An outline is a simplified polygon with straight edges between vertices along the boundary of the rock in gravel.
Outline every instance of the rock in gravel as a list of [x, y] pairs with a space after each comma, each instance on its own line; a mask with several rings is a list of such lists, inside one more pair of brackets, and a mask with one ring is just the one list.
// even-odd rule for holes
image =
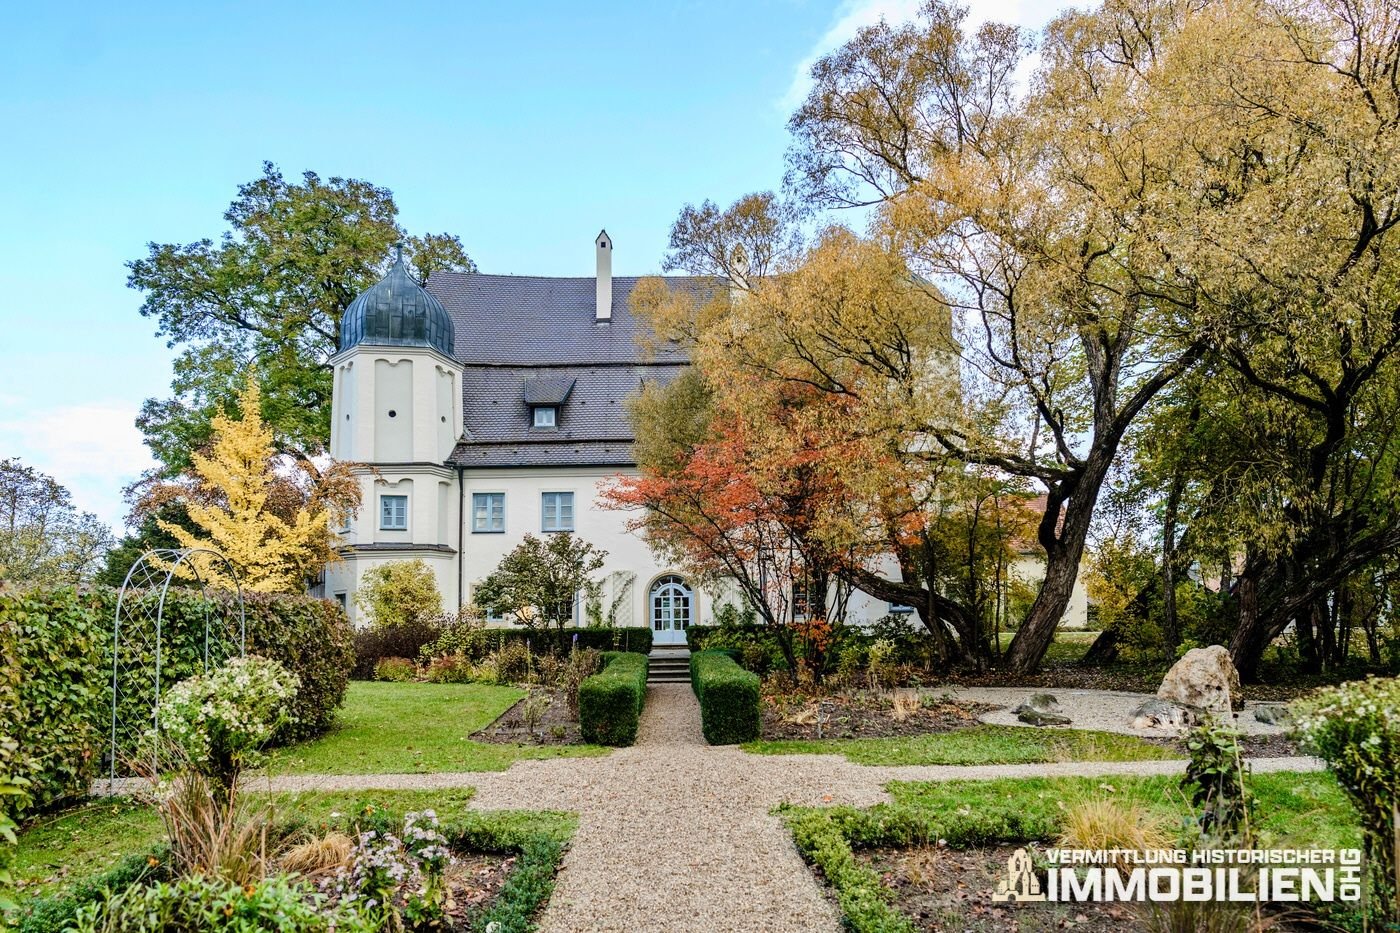
[[1014, 711], [1019, 712], [1025, 709], [1048, 713], [1061, 713], [1059, 700], [1054, 695], [1047, 693], [1038, 693], [1031, 696]]
[[1129, 722], [1133, 729], [1167, 728], [1181, 729], [1197, 725], [1203, 718], [1202, 711], [1198, 708], [1154, 698], [1145, 701], [1130, 714]]
[[1060, 705], [1056, 697], [1048, 693], [1039, 693], [1031, 696], [1013, 710], [1019, 721], [1035, 726], [1065, 725], [1070, 724], [1071, 719], [1060, 712]]
[[1204, 648], [1191, 649], [1167, 672], [1156, 694], [1159, 699], [1220, 714], [1228, 714], [1244, 706], [1238, 671], [1233, 664], [1225, 647], [1217, 645]]
[[1258, 722], [1286, 727], [1293, 723], [1293, 718], [1287, 707], [1281, 704], [1266, 704], [1255, 708], [1253, 712], [1254, 719]]
[[1071, 723], [1071, 718], [1057, 713], [1037, 710], [1024, 704], [1016, 709], [1017, 719], [1030, 725], [1039, 726], [1067, 725]]

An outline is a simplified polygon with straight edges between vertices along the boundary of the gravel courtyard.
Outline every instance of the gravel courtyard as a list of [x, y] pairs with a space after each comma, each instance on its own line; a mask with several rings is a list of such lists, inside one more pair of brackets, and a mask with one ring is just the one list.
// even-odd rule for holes
[[[1184, 761], [1061, 762], [1014, 765], [871, 767], [854, 764], [837, 755], [751, 755], [735, 747], [708, 747], [701, 736], [698, 705], [688, 683], [649, 686], [637, 744], [602, 757], [519, 761], [503, 772], [284, 776], [252, 782], [255, 788], [281, 791], [476, 787], [473, 809], [553, 809], [577, 812], [581, 820], [541, 926], [550, 933], [581, 931], [839, 931], [840, 916], [798, 854], [783, 824], [770, 812], [776, 804], [869, 806], [890, 800], [883, 787], [892, 781], [1180, 773]], [[1310, 758], [1271, 758], [1252, 761], [1254, 772], [1318, 770], [1320, 763]]]

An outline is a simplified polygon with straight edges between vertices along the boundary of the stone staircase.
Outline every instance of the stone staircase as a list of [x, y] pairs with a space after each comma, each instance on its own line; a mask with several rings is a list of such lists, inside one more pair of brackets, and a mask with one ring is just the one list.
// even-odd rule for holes
[[689, 667], [690, 651], [685, 648], [655, 648], [649, 655], [648, 684], [681, 683], [689, 683], [690, 679]]

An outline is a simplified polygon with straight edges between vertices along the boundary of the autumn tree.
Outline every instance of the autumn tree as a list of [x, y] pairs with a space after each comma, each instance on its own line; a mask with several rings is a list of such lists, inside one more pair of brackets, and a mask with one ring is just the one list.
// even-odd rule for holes
[[250, 370], [258, 376], [266, 422], [272, 427], [278, 448], [316, 455], [329, 441], [331, 374], [326, 361], [338, 350], [340, 319], [350, 302], [383, 274], [392, 243], [402, 240], [419, 279], [439, 270], [473, 271], [475, 267], [454, 235], [407, 236], [396, 220], [397, 208], [391, 191], [364, 181], [305, 173], [298, 183], [267, 162], [260, 177], [242, 186], [223, 216], [229, 227], [217, 241], [207, 238], [186, 244], [150, 243], [145, 257], [130, 262], [128, 284], [144, 293], [141, 314], [157, 321], [157, 334], [179, 349], [172, 398], [147, 400], [137, 422], [167, 476], [187, 467], [190, 452], [205, 446], [215, 413], [235, 414], [231, 406]]
[[607, 553], [568, 532], [552, 533], [544, 540], [529, 534], [501, 560], [495, 570], [476, 585], [473, 596], [477, 607], [489, 613], [498, 613], [525, 627], [561, 630], [575, 620], [575, 608], [579, 601], [597, 597], [601, 584], [594, 575], [603, 567]]
[[660, 281], [640, 283], [632, 302], [661, 338], [685, 342], [695, 365], [667, 387], [647, 387], [632, 408], [641, 478], [623, 478], [613, 492], [615, 505], [647, 509], [634, 523], [660, 549], [694, 575], [736, 579], [761, 618], [781, 632], [787, 617], [786, 594], [797, 578], [829, 580], [917, 609], [944, 660], [984, 664], [994, 653], [990, 624], [1002, 609], [1012, 542], [1024, 538], [1025, 497], [1014, 483], [953, 461], [928, 431], [960, 406], [957, 355], [945, 307], [930, 284], [913, 275], [892, 241], [862, 238], [837, 227], [821, 232], [808, 247], [767, 248], [768, 274], [739, 282], [717, 257], [756, 248], [751, 241], [722, 246], [730, 230], [766, 230], [790, 245], [780, 221], [758, 222], [753, 215], [772, 201], [748, 197], [725, 211], [687, 209], [673, 230], [671, 263], [711, 277], [711, 290], [668, 289]]
[[[326, 564], [337, 559], [335, 528], [359, 505], [359, 486], [345, 464], [332, 464], [321, 470], [303, 459], [276, 455], [272, 429], [261, 417], [261, 391], [256, 380], [250, 377], [237, 401], [243, 417], [236, 419], [217, 413], [211, 426], [213, 438], [207, 453], [192, 453], [190, 470], [174, 481], [155, 484], [147, 490], [137, 511], [156, 513], [172, 501], [182, 506], [193, 529], [158, 517], [158, 525], [183, 547], [212, 549], [224, 555], [237, 571], [242, 588], [262, 592], [300, 592]], [[219, 586], [232, 587], [220, 562], [196, 559], [195, 564], [204, 578]]]
[[391, 561], [372, 567], [363, 574], [354, 596], [355, 604], [367, 616], [370, 625], [376, 628], [413, 623], [442, 613], [442, 602], [435, 575], [429, 565], [420, 558], [409, 561]]
[[71, 585], [89, 579], [112, 544], [111, 530], [93, 514], [80, 511], [74, 507], [70, 492], [49, 475], [25, 465], [18, 459], [2, 459], [0, 463], [0, 582], [16, 584]]
[[[830, 473], [818, 461], [799, 452], [812, 438], [790, 419], [776, 432], [786, 437], [781, 452], [767, 445], [724, 399], [715, 399], [701, 368], [691, 367], [667, 385], [650, 384], [630, 403], [629, 410], [638, 428], [639, 475], [618, 476], [602, 493], [603, 506], [633, 512], [628, 529], [641, 534], [656, 553], [697, 581], [719, 587], [736, 587], [759, 621], [771, 630], [791, 675], [798, 671], [796, 623], [802, 615], [840, 623], [845, 599], [831, 591], [838, 560], [812, 531], [814, 523], [833, 506], [828, 496], [839, 491]], [[769, 412], [782, 419], [793, 410]]]

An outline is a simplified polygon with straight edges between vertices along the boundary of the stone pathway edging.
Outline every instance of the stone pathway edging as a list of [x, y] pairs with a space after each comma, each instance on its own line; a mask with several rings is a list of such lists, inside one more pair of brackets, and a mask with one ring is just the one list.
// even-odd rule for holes
[[[580, 822], [540, 928], [548, 933], [583, 931], [765, 931], [803, 933], [840, 930], [840, 916], [796, 850], [784, 825], [770, 812], [777, 804], [870, 806], [890, 799], [884, 788], [891, 781], [984, 780], [1002, 778], [1179, 774], [1186, 761], [1064, 762], [1017, 765], [863, 767], [836, 755], [755, 755], [733, 746], [708, 747], [700, 733], [699, 708], [688, 684], [662, 684], [649, 687], [637, 744], [602, 757], [521, 760], [505, 771], [385, 775], [282, 776], [253, 781], [250, 787], [274, 791], [307, 791], [476, 788], [472, 809], [552, 809], [578, 812]], [[1320, 770], [1321, 762], [1311, 758], [1252, 759], [1254, 772]], [[94, 791], [106, 792], [105, 780]]]

